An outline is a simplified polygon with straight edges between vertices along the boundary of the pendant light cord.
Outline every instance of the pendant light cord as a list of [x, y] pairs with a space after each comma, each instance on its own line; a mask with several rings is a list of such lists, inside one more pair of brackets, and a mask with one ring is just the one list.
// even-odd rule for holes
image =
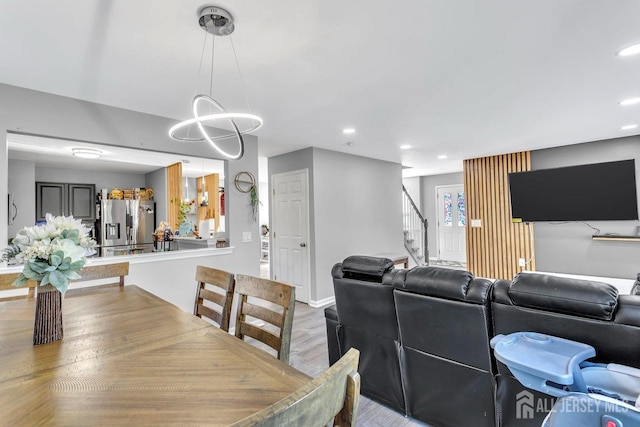
[[[202, 47], [201, 56], [200, 60], [197, 74], [195, 79], [196, 83], [195, 87], [194, 94], [198, 95], [198, 85], [199, 79], [201, 72], [206, 44], [207, 34], [208, 34], [205, 30], [205, 34]], [[187, 126], [187, 139], [190, 138], [190, 132], [191, 126]], [[213, 66], [213, 56], [212, 58], [212, 68]]]
[[[231, 45], [235, 60], [236, 65], [240, 79], [243, 95], [249, 113], [251, 113], [251, 110], [246, 93], [246, 90], [242, 73], [240, 68], [238, 59], [233, 40], [233, 36], [229, 35], [229, 40], [230, 38]], [[255, 123], [254, 119], [252, 122]]]
[[213, 82], [214, 68], [214, 55], [215, 49], [214, 51], [215, 45], [215, 35], [212, 35], [211, 60], [210, 81], [210, 85], [209, 96], [213, 98], [212, 93]]

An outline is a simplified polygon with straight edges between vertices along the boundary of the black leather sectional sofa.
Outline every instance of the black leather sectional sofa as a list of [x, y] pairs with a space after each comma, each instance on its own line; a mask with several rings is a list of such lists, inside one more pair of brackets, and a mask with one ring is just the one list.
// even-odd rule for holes
[[[332, 273], [337, 304], [325, 310], [330, 364], [352, 347], [360, 349], [361, 393], [406, 415], [437, 427], [494, 426], [539, 427], [554, 402], [550, 397], [525, 388], [511, 374], [508, 368], [495, 360], [489, 342], [494, 335], [522, 331], [534, 331], [586, 343], [595, 346], [598, 362], [622, 364], [640, 368], [640, 295], [619, 295], [616, 287], [603, 283], [522, 272], [511, 281], [474, 278], [469, 272], [432, 267], [419, 267], [409, 270], [395, 270], [390, 259], [353, 256], [334, 266]], [[532, 411], [517, 410], [524, 404], [534, 407]]]

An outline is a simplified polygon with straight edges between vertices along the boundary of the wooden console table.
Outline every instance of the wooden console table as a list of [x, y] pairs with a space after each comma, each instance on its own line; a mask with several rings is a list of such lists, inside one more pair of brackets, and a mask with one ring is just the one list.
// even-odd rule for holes
[[32, 345], [34, 299], [25, 299], [0, 303], [0, 410], [3, 425], [131, 425], [229, 425], [266, 407], [286, 396], [310, 380], [307, 376], [258, 349], [135, 286], [91, 288], [69, 291], [63, 300], [64, 340], [40, 346]]
[[389, 260], [393, 261], [394, 265], [403, 265], [403, 268], [408, 269], [409, 266], [408, 255], [399, 253], [379, 253], [373, 256], [376, 256], [374, 257], [386, 258], [391, 259]]

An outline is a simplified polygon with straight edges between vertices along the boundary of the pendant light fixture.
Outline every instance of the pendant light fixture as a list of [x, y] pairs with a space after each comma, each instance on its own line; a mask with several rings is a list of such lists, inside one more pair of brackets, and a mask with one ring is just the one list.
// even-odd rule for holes
[[[227, 112], [225, 108], [212, 97], [215, 37], [229, 36], [229, 37], [242, 87], [244, 93], [244, 84], [231, 34], [235, 29], [234, 20], [229, 12], [216, 6], [206, 6], [198, 11], [198, 24], [206, 32], [202, 52], [198, 77], [200, 73], [208, 34], [212, 34], [212, 45], [209, 95], [197, 94], [192, 101], [193, 118], [181, 122], [173, 126], [169, 131], [169, 136], [174, 140], [186, 142], [200, 142], [207, 141], [218, 153], [227, 158], [234, 160], [240, 159], [244, 153], [244, 144], [243, 135], [254, 131], [260, 128], [264, 122], [259, 116], [249, 113]], [[204, 127], [203, 123], [212, 123], [226, 119], [232, 130], [228, 133], [221, 135], [211, 136]], [[223, 140], [233, 138], [237, 140], [238, 150], [234, 152], [229, 152], [218, 145], [217, 141]], [[210, 108], [217, 112], [201, 115], [201, 108], [204, 104], [208, 104]], [[250, 125], [241, 130], [237, 123], [238, 119], [250, 120]], [[195, 136], [190, 136], [190, 127], [195, 124], [199, 135]]]

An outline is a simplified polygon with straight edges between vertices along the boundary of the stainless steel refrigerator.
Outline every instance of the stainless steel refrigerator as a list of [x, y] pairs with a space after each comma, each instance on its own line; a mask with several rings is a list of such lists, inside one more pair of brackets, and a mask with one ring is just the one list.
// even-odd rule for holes
[[102, 200], [99, 206], [96, 224], [100, 256], [106, 256], [123, 255], [139, 253], [152, 252], [154, 248], [153, 235], [155, 228], [155, 202], [140, 200]]

